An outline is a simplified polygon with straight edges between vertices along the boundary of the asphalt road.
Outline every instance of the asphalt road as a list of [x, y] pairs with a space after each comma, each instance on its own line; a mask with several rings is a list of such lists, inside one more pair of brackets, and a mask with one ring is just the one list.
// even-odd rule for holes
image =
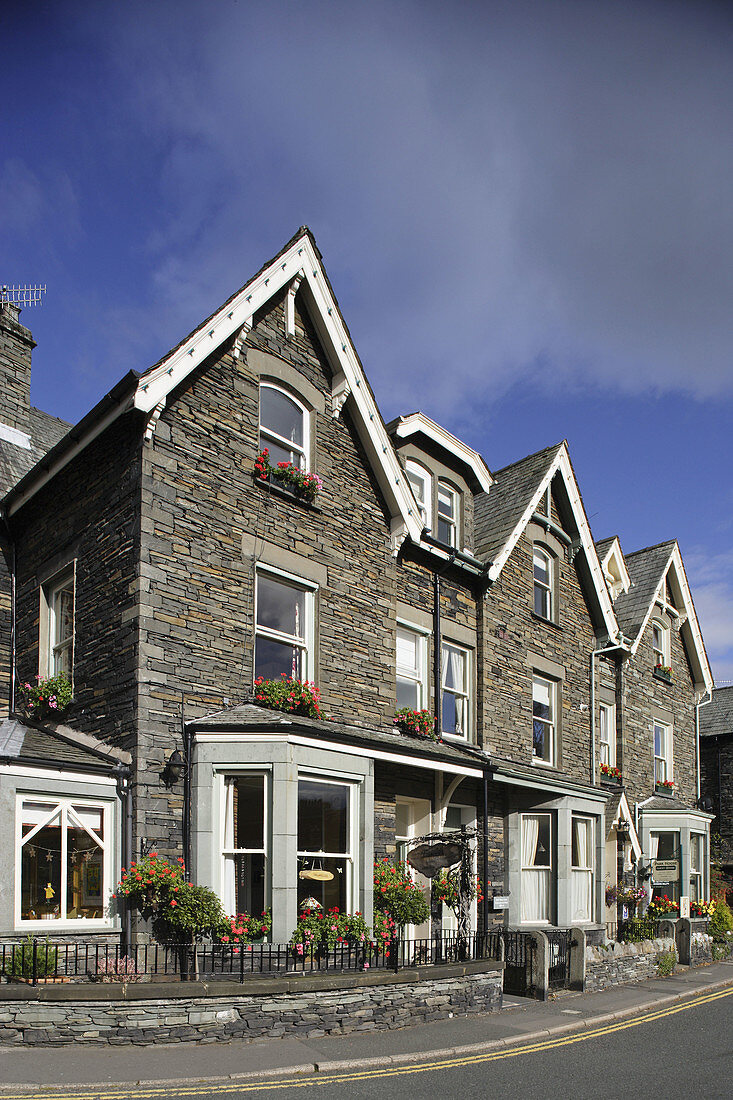
[[382, 1097], [476, 1100], [489, 1097], [504, 1100], [622, 1100], [637, 1096], [676, 1096], [709, 1100], [729, 1100], [733, 1093], [733, 989], [725, 989], [640, 1016], [506, 1050], [468, 1054], [431, 1062], [425, 1060], [402, 1066], [374, 1067], [265, 1080], [174, 1083], [98, 1089], [88, 1086], [59, 1091], [36, 1087], [3, 1094], [3, 1100], [15, 1095], [21, 1100], [45, 1100], [74, 1097], [83, 1100], [231, 1100], [241, 1097], [315, 1096], [322, 1100], [348, 1095], [350, 1100]]

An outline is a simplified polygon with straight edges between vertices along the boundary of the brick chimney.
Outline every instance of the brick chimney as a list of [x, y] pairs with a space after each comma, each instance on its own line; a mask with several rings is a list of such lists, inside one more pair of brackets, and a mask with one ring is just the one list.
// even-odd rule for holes
[[20, 306], [9, 302], [0, 302], [0, 423], [29, 434], [30, 387], [31, 377], [31, 353], [36, 345], [29, 330], [19, 322]]

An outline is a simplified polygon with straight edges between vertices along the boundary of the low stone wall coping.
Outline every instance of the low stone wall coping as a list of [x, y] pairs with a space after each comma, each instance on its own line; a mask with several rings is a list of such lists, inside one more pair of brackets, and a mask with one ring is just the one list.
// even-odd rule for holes
[[286, 977], [246, 977], [242, 983], [237, 980], [210, 982], [195, 981], [119, 983], [107, 983], [84, 981], [33, 986], [25, 983], [6, 982], [0, 985], [0, 1001], [88, 1002], [149, 1001], [168, 1001], [227, 997], [289, 994], [332, 991], [389, 985], [408, 985], [426, 981], [431, 982], [477, 974], [501, 972], [505, 965], [497, 960], [479, 960], [462, 963], [434, 964], [428, 967], [402, 968], [397, 971], [389, 970], [349, 972], [341, 971], [291, 973]]

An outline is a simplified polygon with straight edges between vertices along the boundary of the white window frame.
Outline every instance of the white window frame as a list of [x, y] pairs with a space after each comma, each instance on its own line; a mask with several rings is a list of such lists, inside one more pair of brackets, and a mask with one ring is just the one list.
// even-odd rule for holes
[[614, 704], [600, 703], [599, 708], [599, 743], [600, 763], [612, 768], [616, 766], [616, 708]]
[[[65, 570], [41, 586], [41, 635], [39, 639], [39, 675], [43, 678], [53, 677], [59, 674], [63, 668], [69, 681], [73, 685], [76, 609], [76, 570], [75, 565]], [[72, 609], [71, 614], [71, 632], [66, 638], [57, 638], [59, 622], [57, 607], [60, 593], [71, 590]], [[61, 664], [60, 658], [66, 654], [67, 660]]]
[[652, 637], [653, 664], [655, 668], [662, 666], [667, 667], [671, 667], [670, 646], [670, 632], [668, 624], [658, 618], [654, 618], [651, 625]]
[[[444, 481], [438, 481], [437, 494], [436, 536], [445, 544], [455, 548], [459, 545], [460, 493], [448, 483]], [[440, 532], [441, 523], [448, 527], [448, 539], [442, 538]], [[444, 511], [441, 506], [445, 507], [446, 503], [450, 508], [450, 512]]]
[[[700, 902], [704, 900], [706, 895], [705, 881], [706, 851], [705, 843], [706, 839], [706, 833], [690, 832], [690, 841], [689, 865], [690, 871], [690, 900], [694, 902]], [[693, 854], [695, 847], [697, 841], [698, 851], [698, 867], [693, 860]]]
[[[236, 915], [236, 904], [230, 907], [230, 900], [236, 903], [236, 882], [234, 877], [230, 881], [230, 872], [236, 877], [236, 856], [262, 855], [264, 862], [264, 885], [265, 909], [271, 904], [271, 885], [269, 843], [271, 824], [271, 777], [268, 771], [259, 767], [247, 768], [230, 767], [218, 774], [220, 817], [218, 853], [220, 862], [220, 897], [225, 911], [230, 915]], [[233, 785], [230, 781], [244, 776], [263, 778], [263, 846], [259, 848], [238, 848], [227, 844], [228, 834], [233, 837]]]
[[[255, 650], [258, 637], [273, 640], [292, 647], [301, 651], [301, 680], [313, 681], [315, 677], [314, 667], [315, 637], [315, 595], [318, 589], [316, 584], [279, 569], [258, 563], [255, 572], [255, 583], [254, 640]], [[302, 638], [258, 624], [259, 582], [261, 576], [303, 592], [305, 596], [304, 604], [306, 621]], [[256, 678], [256, 660], [253, 652], [253, 674]]]
[[[347, 881], [345, 891], [346, 907], [345, 911], [351, 913], [358, 907], [356, 901], [359, 889], [359, 875], [358, 862], [354, 854], [356, 843], [359, 815], [359, 784], [326, 776], [319, 771], [309, 770], [299, 770], [297, 780], [298, 788], [301, 781], [345, 788], [348, 792], [347, 827], [347, 852], [313, 852], [296, 848], [296, 862], [301, 859], [315, 860], [322, 859], [341, 859], [345, 861]], [[297, 809], [299, 798], [299, 791], [296, 787], [296, 824], [295, 839], [297, 847], [298, 832]]]
[[[532, 562], [533, 582], [533, 601], [532, 605], [533, 611], [539, 617], [549, 621], [554, 621], [555, 604], [554, 577], [555, 562], [551, 554], [542, 546], [536, 543], [533, 546]], [[544, 581], [538, 577], [536, 567], [538, 558], [545, 567], [548, 580]], [[537, 610], [538, 595], [542, 606], [542, 611]]]
[[[26, 930], [37, 929], [49, 932], [55, 929], [87, 929], [110, 928], [113, 923], [109, 910], [113, 877], [114, 833], [114, 804], [92, 797], [57, 797], [31, 791], [16, 794], [15, 892], [14, 915], [16, 928]], [[70, 812], [76, 826], [87, 832], [102, 853], [102, 901], [99, 907], [106, 916], [96, 918], [60, 916], [48, 919], [30, 919], [22, 917], [22, 849], [50, 822], [58, 816], [61, 842], [60, 857], [60, 881], [58, 903], [65, 911], [68, 893], [68, 825]], [[24, 838], [22, 834], [23, 816], [23, 805], [30, 802], [42, 804], [48, 808], [48, 814]], [[84, 824], [74, 807], [87, 807], [103, 812], [103, 840]]]
[[665, 781], [673, 781], [672, 730], [671, 724], [654, 719], [652, 725], [654, 768], [654, 780], [655, 784]]
[[416, 710], [428, 709], [427, 647], [428, 633], [420, 628], [401, 620], [397, 620], [397, 640], [399, 635], [408, 636], [414, 640], [416, 655], [416, 668], [412, 669], [399, 665], [399, 645], [396, 650], [396, 682], [401, 679], [407, 683], [415, 684], [417, 688], [417, 703]]
[[[423, 525], [428, 531], [432, 531], [432, 511], [433, 475], [424, 466], [412, 459], [407, 459], [405, 464], [407, 477], [410, 484], [423, 520]], [[422, 501], [419, 497], [422, 492]]]
[[[294, 466], [304, 472], [309, 469], [310, 444], [310, 412], [299, 398], [286, 388], [269, 381], [261, 381], [259, 388], [259, 444], [261, 449], [271, 441], [291, 454], [291, 461]], [[296, 443], [283, 437], [273, 429], [262, 423], [262, 403], [261, 396], [263, 388], [272, 390], [284, 396], [300, 410], [302, 416], [303, 430], [303, 443], [302, 447]]]
[[[448, 639], [443, 638], [441, 645], [441, 735], [446, 738], [463, 741], [471, 741], [471, 736], [473, 709], [471, 705], [472, 687], [472, 674], [471, 651]], [[452, 695], [457, 699], [464, 701], [465, 727], [460, 733], [444, 730], [443, 725], [443, 704], [446, 693]], [[463, 660], [464, 679], [462, 689], [446, 688], [445, 684], [448, 668], [448, 661], [450, 651], [457, 653]]]
[[[544, 812], [520, 814], [520, 852], [521, 874], [521, 915], [520, 924], [546, 925], [551, 923], [554, 903], [554, 832], [555, 826], [552, 813]], [[549, 821], [549, 861], [547, 865], [537, 865], [527, 860], [528, 837], [524, 824], [531, 819]], [[543, 913], [530, 912], [527, 897], [529, 884], [533, 877], [539, 878], [541, 874], [544, 880], [545, 903]], [[540, 841], [538, 824], [538, 842]]]
[[[595, 819], [590, 816], [572, 813], [571, 818], [571, 923], [590, 923], [594, 920], [595, 897]], [[585, 851], [581, 853], [581, 860], [576, 863], [573, 859], [573, 852], [576, 822], [586, 830], [586, 840]]]
[[[533, 763], [539, 766], [555, 766], [557, 751], [557, 720], [559, 699], [558, 682], [534, 671], [532, 679], [532, 757]], [[541, 685], [548, 685], [550, 718], [546, 718], [534, 714], [535, 703], [540, 701], [535, 698], [535, 688]], [[541, 723], [546, 732], [549, 745], [548, 756], [539, 756], [535, 750], [535, 722]]]

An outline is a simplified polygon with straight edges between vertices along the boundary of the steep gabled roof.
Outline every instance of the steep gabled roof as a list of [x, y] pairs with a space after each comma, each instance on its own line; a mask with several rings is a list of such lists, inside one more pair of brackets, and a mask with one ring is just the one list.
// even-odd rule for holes
[[253, 323], [255, 313], [284, 288], [301, 293], [332, 370], [332, 416], [338, 416], [345, 401], [390, 512], [392, 545], [395, 552], [406, 536], [419, 543], [422, 526], [419, 511], [409, 483], [401, 467], [326, 274], [320, 255], [310, 230], [303, 226], [285, 247], [224, 304], [139, 378], [131, 371], [59, 445], [41, 470], [37, 466], [8, 504], [11, 513], [122, 413], [133, 407], [154, 420], [162, 411], [172, 391], [225, 342], [244, 340]]
[[386, 425], [387, 432], [398, 439], [407, 439], [417, 435], [423, 435], [452, 456], [465, 468], [468, 480], [476, 491], [488, 492], [492, 486], [493, 478], [481, 455], [421, 412], [416, 412], [405, 416], [401, 416]]
[[712, 692], [712, 702], [700, 709], [700, 732], [702, 736], [713, 736], [729, 734], [733, 734], [733, 686], [729, 687], [717, 688]]
[[631, 642], [631, 652], [636, 653], [654, 608], [657, 599], [665, 600], [665, 584], [669, 582], [681, 620], [680, 632], [692, 670], [694, 681], [699, 690], [713, 691], [713, 679], [679, 547], [675, 539], [636, 552], [624, 557], [632, 583], [628, 591], [619, 595], [614, 606], [624, 634]]
[[32, 406], [29, 410], [28, 434], [0, 423], [0, 496], [4, 495], [26, 475], [59, 441], [70, 429], [71, 425]]
[[494, 483], [489, 493], [478, 496], [475, 503], [475, 528], [478, 557], [489, 563], [488, 577], [493, 581], [497, 579], [528, 524], [536, 513], [539, 502], [556, 475], [560, 478], [577, 533], [578, 548], [584, 556], [590, 585], [608, 638], [617, 641], [619, 629], [568, 452], [567, 442], [557, 444], [494, 473]]

